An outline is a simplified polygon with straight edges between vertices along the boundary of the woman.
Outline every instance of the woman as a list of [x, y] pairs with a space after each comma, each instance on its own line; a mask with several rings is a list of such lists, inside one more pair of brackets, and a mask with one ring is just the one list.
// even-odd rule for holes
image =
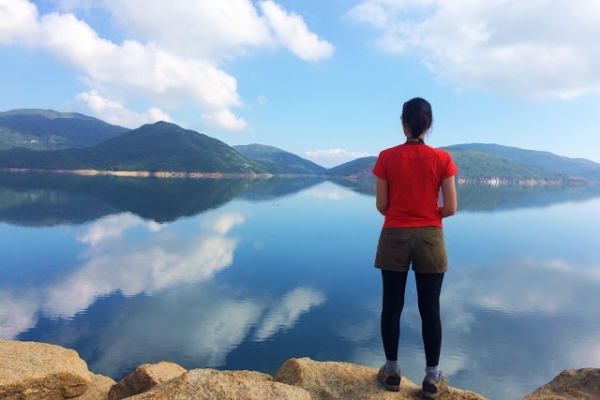
[[[442, 336], [439, 301], [444, 274], [447, 270], [447, 260], [441, 219], [455, 214], [457, 206], [455, 175], [459, 172], [449, 153], [426, 145], [423, 140], [433, 121], [431, 105], [423, 98], [414, 98], [403, 104], [401, 120], [406, 142], [381, 152], [373, 169], [376, 180], [376, 207], [385, 218], [377, 249], [375, 267], [381, 270], [383, 281], [383, 297], [381, 319], [381, 332], [386, 361], [379, 371], [378, 379], [387, 390], [399, 391], [401, 378], [397, 360], [400, 331], [400, 316], [403, 308], [405, 288], [410, 265], [415, 273], [419, 310], [422, 322], [422, 331], [426, 360], [425, 377], [423, 381], [422, 396], [434, 399], [447, 390], [447, 382], [438, 368]], [[440, 188], [443, 196], [443, 205], [438, 205]]]

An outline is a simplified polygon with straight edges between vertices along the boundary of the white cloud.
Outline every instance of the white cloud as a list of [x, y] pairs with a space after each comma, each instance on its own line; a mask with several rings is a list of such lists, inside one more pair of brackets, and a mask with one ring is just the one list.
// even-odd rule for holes
[[35, 5], [25, 0], [0, 0], [0, 44], [13, 44], [21, 42], [29, 42], [37, 36], [37, 22], [38, 14]]
[[[57, 1], [63, 10], [87, 9], [85, 15], [90, 13], [90, 7], [103, 7], [127, 37], [122, 43], [118, 44], [101, 37], [91, 26], [71, 13], [50, 13], [40, 17], [34, 4], [24, 0], [0, 0], [0, 43], [15, 45], [26, 44], [44, 49], [58, 59], [74, 67], [83, 74], [82, 80], [91, 90], [77, 96], [100, 117], [122, 125], [133, 127], [157, 118], [170, 119], [164, 108], [190, 104], [201, 110], [200, 114], [210, 126], [230, 130], [239, 130], [247, 127], [247, 122], [233, 113], [232, 109], [244, 105], [237, 91], [237, 80], [219, 67], [219, 62], [266, 48], [284, 47], [302, 59], [314, 61], [329, 57], [333, 51], [333, 46], [310, 31], [300, 16], [287, 13], [282, 7], [271, 1], [260, 2], [257, 6], [250, 0], [230, 0], [217, 2], [205, 0], [195, 2], [148, 0], [109, 1], [93, 4], [88, 1], [66, 0]], [[156, 105], [144, 114], [127, 109], [140, 100]], [[265, 15], [258, 15], [258, 6]]]
[[279, 5], [272, 1], [268, 0], [259, 3], [262, 11], [269, 25], [275, 34], [276, 40], [293, 53], [304, 60], [317, 61], [329, 57], [333, 54], [334, 48], [330, 43], [319, 39], [317, 35], [311, 32], [306, 25], [301, 17], [293, 13], [289, 14]]
[[377, 44], [386, 51], [401, 53], [413, 52], [419, 56], [428, 69], [444, 79], [460, 86], [496, 91], [527, 98], [555, 97], [568, 98], [587, 93], [600, 91], [600, 57], [596, 38], [600, 36], [600, 3], [594, 0], [570, 1], [565, 0], [528, 2], [517, 0], [499, 0], [485, 1], [463, 0], [365, 0], [347, 14], [350, 18], [369, 25], [381, 32]]
[[353, 152], [338, 148], [325, 150], [316, 150], [306, 151], [305, 154], [306, 158], [320, 165], [327, 167], [333, 167], [355, 159], [369, 156], [369, 154], [365, 152]]
[[120, 103], [103, 97], [95, 90], [78, 94], [76, 98], [86, 104], [94, 113], [98, 117], [104, 121], [112, 124], [132, 128], [136, 128], [142, 125], [159, 121], [174, 122], [169, 115], [158, 108], [151, 108], [145, 113], [140, 114], [127, 109]]

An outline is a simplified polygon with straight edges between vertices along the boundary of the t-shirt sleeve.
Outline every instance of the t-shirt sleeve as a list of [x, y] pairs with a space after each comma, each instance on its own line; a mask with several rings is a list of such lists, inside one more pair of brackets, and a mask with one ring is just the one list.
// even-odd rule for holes
[[449, 153], [445, 153], [447, 158], [446, 163], [446, 167], [444, 171], [442, 179], [445, 179], [452, 176], [456, 175], [459, 171], [454, 162], [450, 154]]
[[385, 167], [385, 160], [384, 162], [385, 157], [383, 153], [384, 152], [380, 153], [377, 159], [373, 168], [372, 173], [377, 177], [384, 180], [387, 180], [387, 175]]

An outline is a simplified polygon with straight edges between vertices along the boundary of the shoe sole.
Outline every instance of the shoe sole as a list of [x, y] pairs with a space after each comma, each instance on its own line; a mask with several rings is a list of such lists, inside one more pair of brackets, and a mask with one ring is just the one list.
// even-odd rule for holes
[[382, 380], [378, 377], [378, 381], [386, 390], [391, 391], [397, 392], [400, 391], [400, 386], [393, 385], [389, 385], [387, 384]]

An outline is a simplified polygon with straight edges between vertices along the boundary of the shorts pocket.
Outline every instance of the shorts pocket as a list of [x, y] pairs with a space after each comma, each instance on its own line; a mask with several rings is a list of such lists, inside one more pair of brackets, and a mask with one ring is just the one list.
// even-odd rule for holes
[[410, 263], [410, 250], [407, 237], [390, 234], [386, 233], [382, 233], [379, 239], [374, 267], [386, 270], [399, 271], [408, 271]]

